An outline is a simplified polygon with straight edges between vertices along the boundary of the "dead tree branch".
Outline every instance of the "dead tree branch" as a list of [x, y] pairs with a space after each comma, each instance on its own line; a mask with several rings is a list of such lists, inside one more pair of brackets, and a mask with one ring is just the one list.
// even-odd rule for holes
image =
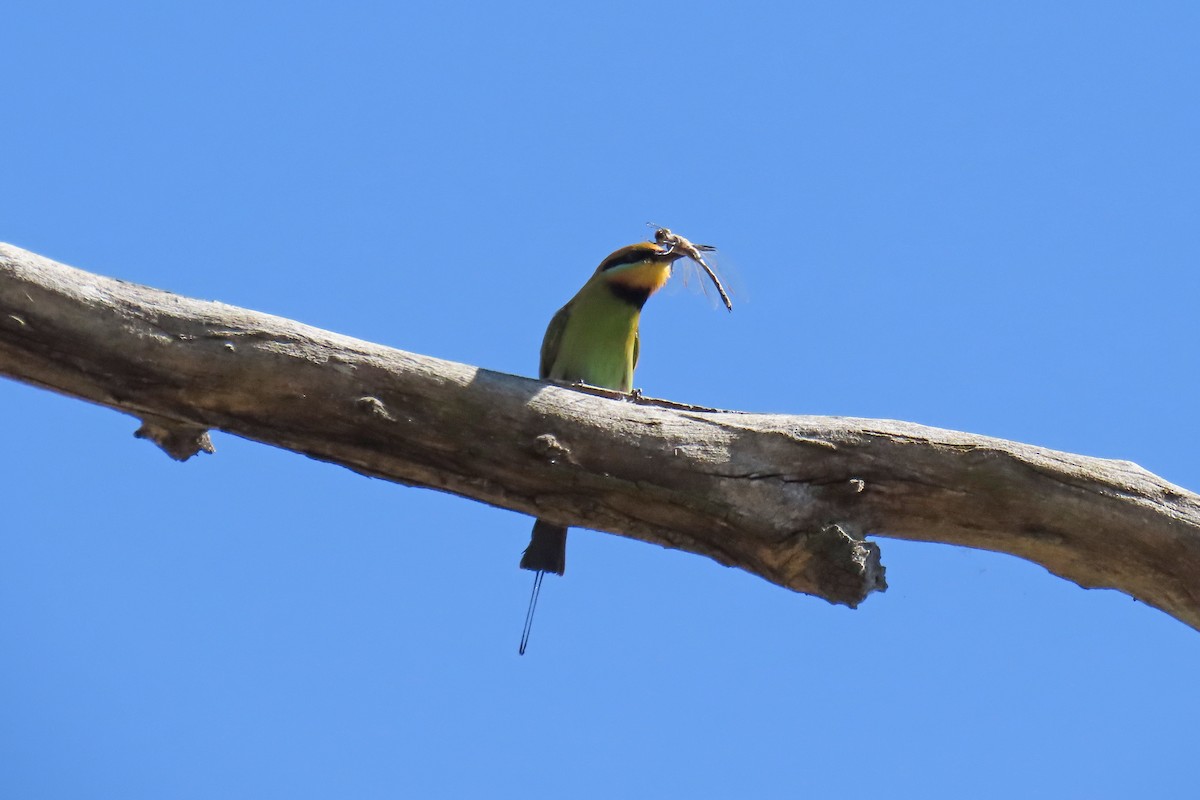
[[1015, 554], [1085, 587], [1116, 588], [1200, 629], [1200, 497], [1128, 463], [1077, 456], [1007, 441], [893, 421], [742, 413], [626, 402], [388, 348], [247, 310], [193, 299], [80, 271], [14, 247], [0, 244], [0, 374], [131, 414], [143, 421], [137, 435], [153, 440], [176, 459], [212, 449], [206, 431], [217, 429], [401, 483], [438, 489], [569, 525], [599, 529], [703, 555], [789, 588], [853, 606], [885, 586], [878, 548], [865, 534], [962, 545]]

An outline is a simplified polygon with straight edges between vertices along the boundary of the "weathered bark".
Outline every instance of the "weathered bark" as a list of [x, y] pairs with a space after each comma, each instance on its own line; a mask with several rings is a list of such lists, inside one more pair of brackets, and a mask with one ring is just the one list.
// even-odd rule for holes
[[853, 606], [885, 585], [877, 545], [863, 541], [866, 534], [963, 545], [1015, 554], [1085, 587], [1115, 587], [1200, 629], [1200, 498], [1127, 462], [1099, 460], [986, 437], [891, 421], [724, 412], [654, 401], [629, 402], [399, 351], [220, 303], [194, 300], [76, 270], [8, 245], [0, 245], [0, 374], [117, 409], [142, 419], [139, 432], [178, 459], [211, 448], [206, 431], [218, 429], [394, 481], [444, 490], [560, 523], [603, 530], [704, 555], [792, 589]]

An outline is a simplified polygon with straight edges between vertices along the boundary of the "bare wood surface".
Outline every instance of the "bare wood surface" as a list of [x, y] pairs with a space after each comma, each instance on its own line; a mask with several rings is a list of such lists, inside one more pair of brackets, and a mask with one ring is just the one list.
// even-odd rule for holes
[[560, 523], [603, 530], [708, 556], [786, 587], [852, 606], [886, 586], [877, 545], [864, 539], [867, 534], [977, 547], [1022, 556], [1082, 586], [1116, 588], [1200, 629], [1200, 497], [1127, 462], [1084, 457], [997, 439], [894, 421], [729, 412], [655, 401], [631, 402], [391, 349], [249, 310], [179, 296], [78, 270], [0, 243], [0, 374], [132, 414], [143, 422], [137, 433], [180, 460], [212, 448], [207, 432], [214, 428], [397, 482], [439, 489]]

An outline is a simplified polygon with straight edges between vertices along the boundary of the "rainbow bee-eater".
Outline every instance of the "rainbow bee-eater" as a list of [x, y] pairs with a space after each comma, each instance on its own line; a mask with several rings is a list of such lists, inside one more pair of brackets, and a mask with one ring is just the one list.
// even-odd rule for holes
[[[699, 253], [713, 248], [695, 245], [663, 228], [656, 233], [656, 242], [641, 242], [620, 248], [605, 258], [577, 294], [552, 317], [541, 347], [539, 378], [566, 383], [580, 383], [630, 393], [639, 354], [639, 322], [642, 308], [651, 295], [663, 287], [671, 276], [673, 262], [686, 256], [703, 261]], [[564, 574], [567, 527], [539, 519], [535, 523], [530, 541], [519, 567], [537, 572], [519, 652], [524, 653], [542, 579], [546, 572]], [[714, 273], [703, 265], [728, 306], [728, 300]]]

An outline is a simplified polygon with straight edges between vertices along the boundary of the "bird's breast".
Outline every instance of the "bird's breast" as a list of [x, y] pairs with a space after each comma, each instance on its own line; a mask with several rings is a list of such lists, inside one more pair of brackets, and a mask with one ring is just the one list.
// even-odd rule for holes
[[627, 392], [632, 388], [634, 365], [634, 351], [639, 315], [636, 309], [615, 302], [602, 309], [581, 309], [572, 315], [564, 331], [557, 356], [551, 366], [549, 378], [567, 382], [581, 381], [596, 386]]

